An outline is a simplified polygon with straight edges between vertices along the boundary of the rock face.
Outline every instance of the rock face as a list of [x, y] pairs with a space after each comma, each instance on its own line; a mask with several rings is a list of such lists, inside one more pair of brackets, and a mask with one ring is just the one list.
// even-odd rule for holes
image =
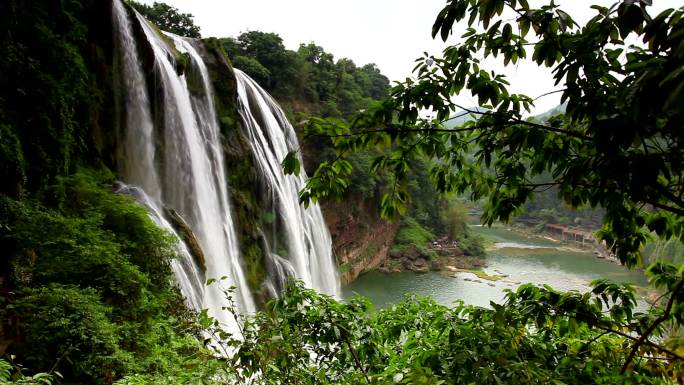
[[362, 273], [376, 268], [381, 265], [388, 255], [398, 229], [398, 223], [389, 223], [381, 219], [377, 213], [376, 202], [355, 197], [350, 197], [340, 202], [325, 202], [322, 206], [324, 215], [333, 240], [333, 244], [339, 267], [341, 281], [343, 285], [353, 281]]
[[172, 224], [195, 259], [202, 272], [206, 273], [206, 260], [202, 249], [199, 242], [191, 228], [178, 212], [172, 209], [166, 208], [166, 213]]
[[448, 270], [447, 267], [451, 268], [464, 269], [468, 270], [473, 269], [479, 269], [486, 266], [485, 258], [481, 257], [465, 255], [463, 251], [459, 247], [457, 242], [450, 240], [445, 237], [438, 240], [432, 243], [431, 248], [436, 254], [438, 257], [436, 261], [437, 266], [436, 270]]
[[411, 245], [403, 250], [394, 249], [389, 253], [389, 257], [380, 265], [379, 270], [383, 272], [392, 273], [405, 271], [409, 271], [423, 273], [433, 270], [437, 270], [439, 266], [436, 263], [434, 254], [427, 253], [414, 245]]
[[485, 258], [479, 257], [467, 256], [460, 250], [455, 242], [449, 242], [445, 240], [435, 241], [429, 248], [421, 248], [411, 245], [401, 250], [394, 249], [389, 253], [389, 257], [382, 262], [379, 267], [380, 272], [392, 273], [408, 271], [420, 273], [425, 273], [432, 270], [437, 271], [445, 270], [450, 271], [454, 269], [466, 270], [479, 269], [486, 266]]

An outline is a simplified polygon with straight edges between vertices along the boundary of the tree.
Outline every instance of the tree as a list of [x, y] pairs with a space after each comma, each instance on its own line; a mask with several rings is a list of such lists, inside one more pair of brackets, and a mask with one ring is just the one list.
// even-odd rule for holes
[[[684, 66], [684, 9], [669, 9], [655, 16], [649, 13], [650, 0], [623, 0], [610, 7], [592, 6], [597, 14], [582, 27], [552, 1], [535, 9], [525, 0], [449, 0], [435, 21], [432, 34], [449, 41], [455, 23], [467, 23], [466, 32], [439, 57], [425, 56], [417, 60], [416, 77], [392, 88], [391, 99], [357, 117], [350, 125], [312, 118], [307, 128], [307, 136], [331, 136], [338, 155], [335, 161], [321, 164], [300, 196], [304, 203], [344, 191], [349, 168], [345, 157], [352, 152], [380, 145], [392, 148], [373, 162], [374, 170], [386, 169], [394, 173], [393, 185], [381, 200], [382, 215], [389, 217], [404, 213], [409, 196], [407, 178], [412, 160], [419, 157], [434, 159], [429, 176], [439, 191], [467, 194], [473, 199], [485, 199], [483, 222], [511, 219], [535, 193], [555, 186], [568, 205], [605, 208], [604, 223], [598, 235], [627, 266], [642, 266], [641, 247], [649, 237], [684, 239]], [[614, 327], [638, 334], [621, 371], [627, 371], [652, 334], [662, 334], [665, 322], [680, 325], [684, 322], [684, 280], [681, 266], [658, 262], [648, 268], [653, 283], [665, 291], [658, 308], [648, 315], [620, 320]], [[542, 122], [527, 120], [524, 115], [534, 105], [534, 98], [512, 92], [504, 75], [483, 69], [482, 58], [495, 58], [510, 66], [529, 57], [536, 65], [551, 67], [567, 113]], [[466, 108], [455, 103], [453, 97], [465, 91], [478, 98], [481, 109]], [[471, 114], [475, 119], [457, 127], [447, 126], [448, 120]], [[534, 182], [543, 174], [551, 175], [550, 182]], [[598, 285], [595, 291], [599, 296], [605, 287]], [[630, 45], [635, 38], [642, 43]]]
[[201, 38], [200, 27], [195, 25], [193, 19], [193, 15], [186, 13], [182, 13], [176, 8], [163, 3], [154, 2], [152, 6], [139, 3], [135, 1], [130, 1], [131, 5], [146, 18], [153, 23], [157, 25], [160, 29], [182, 36], [194, 38]]
[[374, 64], [367, 64], [362, 67], [362, 71], [367, 74], [370, 82], [370, 88], [368, 96], [374, 99], [380, 99], [388, 97], [388, 80], [385, 76], [381, 74], [380, 69]]
[[[279, 34], [256, 31], [248, 31], [235, 38], [222, 38], [218, 41], [235, 67], [245, 72], [252, 77], [271, 94], [285, 104], [286, 111], [294, 110], [299, 113], [311, 114], [325, 117], [346, 118], [355, 114], [375, 101], [388, 95], [389, 81], [373, 63], [358, 68], [351, 59], [343, 58], [336, 61], [333, 55], [313, 43], [301, 44], [296, 52], [286, 49]], [[294, 108], [288, 108], [288, 103]]]

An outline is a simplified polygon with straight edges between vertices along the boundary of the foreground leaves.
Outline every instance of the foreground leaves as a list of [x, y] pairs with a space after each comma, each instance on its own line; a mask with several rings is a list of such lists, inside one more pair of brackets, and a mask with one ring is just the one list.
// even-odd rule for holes
[[230, 353], [220, 377], [228, 383], [249, 384], [576, 384], [672, 384], [683, 374], [681, 357], [654, 342], [639, 347], [639, 360], [633, 362], [631, 372], [621, 375], [620, 371], [630, 351], [633, 333], [657, 313], [635, 311], [636, 301], [632, 287], [596, 281], [594, 293], [560, 293], [549, 287], [524, 285], [514, 292], [508, 291], [504, 304], [491, 303], [491, 309], [478, 308], [458, 302], [452, 307], [443, 306], [427, 298], [408, 297], [402, 302], [389, 308], [375, 311], [367, 299], [356, 297], [344, 303], [306, 288], [294, 281], [281, 298], [270, 302], [265, 311], [252, 316], [240, 316], [234, 308], [227, 309], [242, 320], [243, 327], [233, 335], [215, 327], [212, 345], [220, 354]]

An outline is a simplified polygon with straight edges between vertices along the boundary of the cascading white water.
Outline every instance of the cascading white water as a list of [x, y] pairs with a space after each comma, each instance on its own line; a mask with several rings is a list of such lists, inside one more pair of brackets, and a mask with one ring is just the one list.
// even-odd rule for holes
[[[279, 105], [255, 82], [237, 68], [235, 72], [238, 85], [238, 99], [240, 115], [247, 130], [250, 142], [261, 176], [265, 181], [274, 200], [273, 205], [277, 210], [286, 242], [287, 256], [279, 256], [271, 253], [271, 262], [274, 266], [275, 276], [270, 277], [272, 286], [278, 287], [283, 280], [283, 276], [277, 276], [291, 270], [308, 286], [324, 293], [339, 296], [340, 284], [332, 251], [332, 242], [320, 208], [316, 203], [306, 208], [299, 204], [298, 193], [305, 186], [306, 176], [303, 171], [297, 176], [284, 174], [281, 163], [290, 150], [299, 148], [295, 132]], [[275, 249], [275, 245], [271, 245], [271, 250]], [[291, 267], [283, 266], [288, 263]]]
[[[150, 98], [128, 14], [120, 0], [114, 0], [113, 8], [116, 39], [116, 67], [122, 89], [119, 93], [125, 115], [121, 125], [119, 167], [126, 183], [119, 191], [131, 195], [146, 207], [153, 221], [170, 232], [178, 234], [167, 216], [167, 209], [177, 212], [196, 236], [204, 257], [206, 278], [228, 277], [221, 287], [235, 286], [234, 301], [241, 312], [254, 312], [255, 305], [240, 262], [240, 254], [232, 218], [220, 133], [209, 74], [206, 65], [191, 41], [169, 34], [162, 38], [146, 20], [136, 13], [136, 18], [154, 55], [154, 98]], [[285, 176], [279, 164], [289, 150], [298, 146], [295, 132], [274, 100], [245, 74], [236, 70], [240, 110], [262, 182], [267, 188], [278, 217], [273, 223], [272, 241], [264, 246], [269, 279], [266, 285], [273, 296], [278, 295], [288, 277], [300, 278], [307, 286], [339, 297], [340, 287], [333, 256], [331, 239], [319, 207], [315, 204], [306, 209], [298, 203], [298, 192], [305, 184], [305, 175]], [[228, 305], [221, 288], [216, 285], [205, 287], [199, 263], [183, 242], [178, 248], [182, 259], [172, 262], [175, 276], [189, 304], [198, 310], [204, 308], [229, 331], [236, 331], [236, 320], [221, 308]], [[192, 93], [185, 75], [177, 72], [176, 58], [179, 52], [190, 58], [184, 72], [192, 75]]]
[[[119, 77], [119, 92], [124, 98], [125, 124], [117, 129], [122, 145], [119, 146], [118, 162], [121, 173], [128, 183], [137, 187], [122, 185], [118, 192], [132, 196], [147, 209], [152, 220], [159, 226], [174, 234], [180, 240], [174, 229], [164, 217], [160, 208], [161, 188], [158, 173], [155, 166], [155, 154], [154, 127], [150, 112], [150, 105], [143, 74], [129, 18], [121, 1], [114, 0], [113, 5], [115, 56], [115, 76]], [[196, 309], [201, 309], [204, 286], [204, 280], [200, 271], [186, 245], [179, 241], [178, 248], [179, 259], [171, 260], [171, 266], [182, 293], [190, 306]]]
[[[204, 280], [195, 263], [192, 255], [185, 244], [182, 242], [178, 242], [178, 249], [181, 259], [172, 261], [171, 266], [176, 279], [179, 283], [181, 291], [192, 308], [197, 309], [202, 309], [202, 296], [204, 284]], [[173, 234], [180, 240], [180, 236], [176, 232], [173, 226], [168, 222], [163, 214], [163, 210], [159, 207], [157, 202], [145, 193], [141, 188], [120, 183], [116, 190], [117, 193], [128, 195], [132, 197], [146, 209], [150, 217], [155, 224], [161, 228]]]
[[[206, 276], [214, 278], [227, 277], [222, 287], [236, 286], [237, 290], [234, 296], [238, 308], [245, 312], [251, 312], [255, 309], [251, 294], [239, 261], [239, 252], [226, 190], [227, 182], [223, 164], [223, 156], [219, 150], [218, 131], [213, 103], [206, 69], [200, 70], [205, 88], [201, 97], [191, 97], [185, 77], [177, 74], [173, 61], [174, 53], [141, 15], [136, 14], [145, 34], [154, 51], [156, 68], [163, 93], [163, 146], [162, 199], [164, 204], [178, 211], [188, 222], [199, 240], [206, 257]], [[205, 288], [203, 304], [211, 315], [231, 330], [235, 329], [235, 321], [229, 313], [220, 310], [227, 302], [219, 284]], [[199, 57], [190, 44], [182, 46], [192, 56]]]
[[[167, 207], [176, 211], [185, 219], [197, 238], [205, 257], [205, 273], [207, 278], [228, 277], [218, 285], [205, 286], [200, 284], [199, 294], [183, 288], [196, 286], [193, 281], [198, 276], [196, 263], [178, 263], [174, 270], [177, 280], [190, 304], [198, 310], [204, 308], [229, 331], [236, 331], [236, 320], [221, 308], [228, 305], [222, 289], [234, 285], [237, 289], [232, 298], [242, 312], [254, 312], [254, 304], [239, 261], [240, 256], [228, 201], [227, 184], [213, 103], [213, 97], [206, 70], [200, 59], [189, 64], [199, 68], [204, 88], [197, 96], [190, 96], [185, 77], [176, 73], [173, 51], [143, 18], [136, 14], [144, 34], [154, 53], [154, 76], [161, 93], [151, 106], [149, 100], [128, 16], [120, 0], [115, 0], [113, 9], [118, 39], [121, 43], [116, 56], [121, 56], [121, 71], [125, 90], [126, 128], [120, 165], [120, 170], [126, 182], [139, 187], [150, 196], [136, 189], [133, 195], [144, 205], [157, 224], [173, 232], [160, 207]], [[177, 44], [193, 58], [199, 58], [193, 47], [176, 39]], [[152, 118], [153, 114], [158, 116], [156, 130]]]
[[158, 175], [155, 165], [155, 144], [153, 139], [154, 127], [150, 113], [150, 105], [140, 60], [138, 54], [131, 24], [124, 6], [120, 0], [112, 1], [115, 33], [114, 40], [116, 54], [115, 59], [115, 76], [120, 77], [117, 89], [119, 94], [124, 95], [125, 124], [118, 128], [119, 140], [123, 145], [118, 147], [118, 163], [121, 174], [126, 176], [128, 182], [142, 188], [159, 201], [161, 192]]

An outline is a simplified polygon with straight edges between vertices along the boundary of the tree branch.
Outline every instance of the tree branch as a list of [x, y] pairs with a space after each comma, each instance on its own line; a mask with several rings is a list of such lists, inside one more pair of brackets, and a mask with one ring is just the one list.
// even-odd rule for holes
[[[683, 200], [678, 197], [673, 193], [666, 187], [656, 182], [654, 185], [655, 189], [660, 192], [671, 201], [675, 204], [680, 207], [684, 207], [684, 200]], [[681, 212], [684, 213], [684, 211]]]
[[[677, 359], [684, 361], [684, 357], [671, 350], [660, 345], [656, 344], [646, 338], [643, 342], [644, 345], [650, 346]], [[630, 340], [636, 341], [639, 340], [635, 337], [621, 331], [597, 325], [593, 325], [598, 329], [610, 332], [621, 336]]]
[[[541, 129], [547, 131], [553, 132], [582, 139], [586, 141], [591, 141], [594, 139], [591, 137], [577, 132], [556, 127], [540, 123], [524, 120], [520, 118], [505, 116], [509, 121], [508, 123], [513, 124], [518, 124], [525, 125]], [[472, 110], [458, 105], [454, 105], [457, 107], [465, 111], [475, 114], [498, 117], [503, 115], [495, 112]]]
[[684, 216], [684, 209], [680, 209], [675, 207], [669, 206], [666, 205], [661, 203], [649, 200], [644, 200], [644, 202], [662, 210], [670, 212], [676, 214], [680, 216]]
[[624, 374], [628, 369], [640, 346], [646, 341], [648, 337], [660, 324], [668, 319], [673, 306], [676, 295], [681, 288], [684, 287], [684, 277], [682, 277], [679, 282], [672, 291], [672, 293], [669, 299], [663, 314], [654, 321], [644, 333], [643, 332], [633, 346], [631, 351], [621, 370], [621, 374]]
[[369, 378], [367, 373], [366, 370], [361, 363], [355, 350], [350, 343], [348, 338], [345, 338], [344, 341], [348, 347], [351, 353], [357, 367], [363, 374], [365, 379], [368, 384], [371, 384], [370, 378]]

